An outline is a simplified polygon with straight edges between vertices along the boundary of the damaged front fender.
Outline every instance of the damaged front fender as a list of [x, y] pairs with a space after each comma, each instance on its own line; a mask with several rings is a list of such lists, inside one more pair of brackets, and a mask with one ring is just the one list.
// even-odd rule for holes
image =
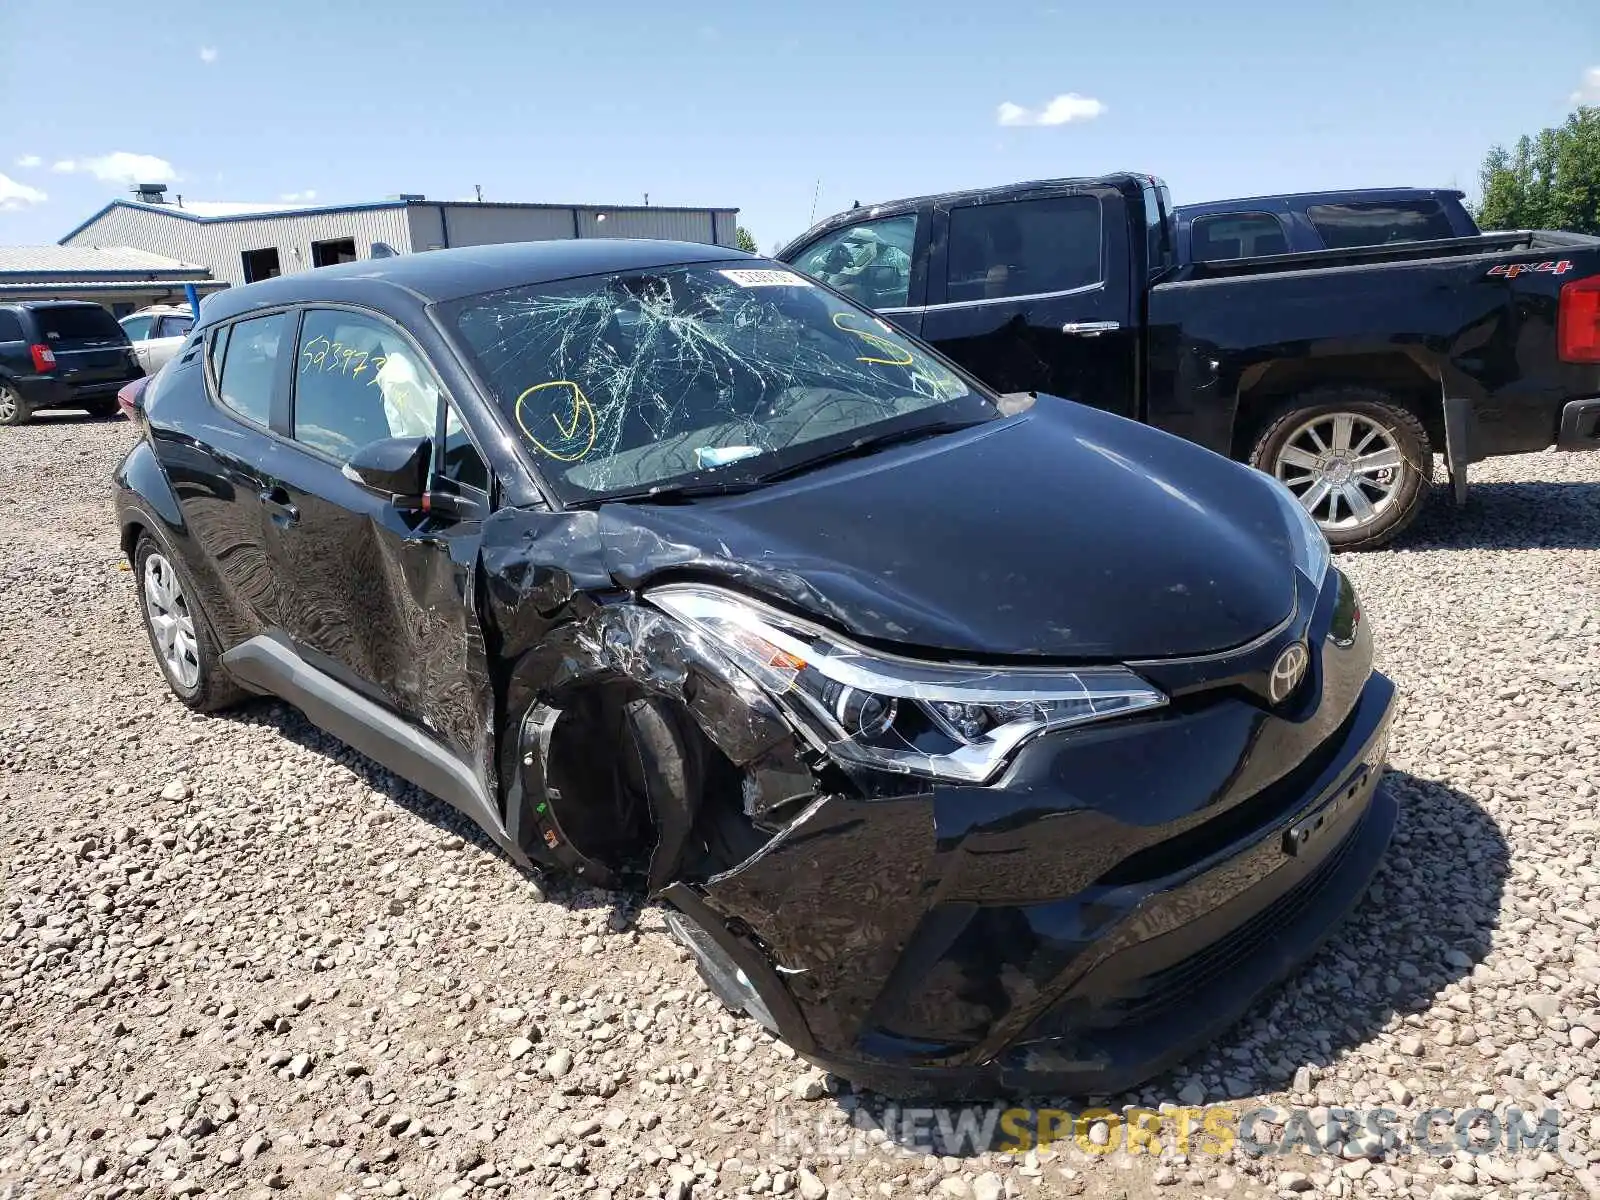
[[481, 556], [486, 628], [493, 631], [491, 660], [500, 664], [495, 689], [503, 719], [501, 766], [508, 833], [531, 857], [607, 887], [637, 873], [655, 893], [686, 871], [704, 878], [752, 851], [817, 792], [816, 774], [792, 728], [770, 699], [705, 638], [615, 585], [595, 512], [545, 513], [509, 510], [486, 522]]

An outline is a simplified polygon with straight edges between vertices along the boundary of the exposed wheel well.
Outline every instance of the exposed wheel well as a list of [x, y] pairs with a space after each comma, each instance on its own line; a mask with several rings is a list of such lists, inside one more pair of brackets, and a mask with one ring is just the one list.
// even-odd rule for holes
[[661, 884], [665, 877], [706, 877], [746, 859], [771, 836], [756, 829], [742, 809], [742, 771], [712, 744], [680, 701], [656, 695], [628, 679], [609, 679], [568, 692], [560, 698], [560, 715], [549, 732], [547, 791], [553, 813], [573, 847], [623, 879]]
[[1348, 386], [1375, 389], [1388, 395], [1391, 403], [1415, 413], [1436, 448], [1445, 445], [1440, 384], [1409, 356], [1397, 354], [1281, 360], [1258, 368], [1241, 383], [1234, 433], [1232, 458], [1247, 461], [1252, 445], [1289, 400], [1308, 392]]

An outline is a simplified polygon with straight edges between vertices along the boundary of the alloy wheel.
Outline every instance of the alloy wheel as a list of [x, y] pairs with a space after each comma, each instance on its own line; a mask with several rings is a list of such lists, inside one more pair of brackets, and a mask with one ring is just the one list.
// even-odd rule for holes
[[8, 423], [16, 419], [18, 408], [18, 401], [16, 395], [9, 389], [0, 387], [0, 423]]
[[1274, 462], [1274, 472], [1324, 529], [1355, 530], [1377, 521], [1398, 501], [1405, 463], [1397, 440], [1387, 428], [1374, 419], [1352, 412], [1318, 414], [1299, 425], [1284, 442]]
[[173, 566], [158, 552], [146, 557], [143, 575], [143, 591], [146, 611], [158, 653], [170, 677], [183, 689], [193, 689], [199, 683], [200, 667], [194, 621]]

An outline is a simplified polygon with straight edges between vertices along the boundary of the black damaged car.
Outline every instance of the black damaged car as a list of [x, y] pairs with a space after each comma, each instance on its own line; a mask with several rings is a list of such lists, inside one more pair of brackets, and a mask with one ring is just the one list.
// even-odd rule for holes
[[830, 290], [770, 262], [713, 246], [637, 241], [570, 241], [445, 251], [318, 269], [219, 293], [135, 417], [144, 435], [117, 469], [117, 513], [158, 664], [183, 703], [210, 711], [254, 693], [281, 696], [331, 733], [470, 816], [517, 863], [654, 894], [721, 999], [854, 1083], [894, 1093], [1109, 1092], [1140, 1081], [1202, 1045], [1315, 948], [1363, 891], [1391, 836], [1397, 808], [1381, 784], [1393, 688], [1373, 667], [1368, 623], [1315, 524], [1279, 483], [1176, 437], [1070, 402], [993, 394], [946, 360]]

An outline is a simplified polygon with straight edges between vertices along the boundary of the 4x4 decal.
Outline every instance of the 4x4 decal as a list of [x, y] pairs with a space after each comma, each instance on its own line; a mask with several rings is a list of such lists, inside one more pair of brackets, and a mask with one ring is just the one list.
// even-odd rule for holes
[[1568, 260], [1545, 261], [1535, 264], [1522, 263], [1500, 264], [1493, 267], [1488, 271], [1488, 276], [1503, 276], [1511, 280], [1523, 273], [1537, 272], [1561, 275], [1571, 270], [1574, 265]]

